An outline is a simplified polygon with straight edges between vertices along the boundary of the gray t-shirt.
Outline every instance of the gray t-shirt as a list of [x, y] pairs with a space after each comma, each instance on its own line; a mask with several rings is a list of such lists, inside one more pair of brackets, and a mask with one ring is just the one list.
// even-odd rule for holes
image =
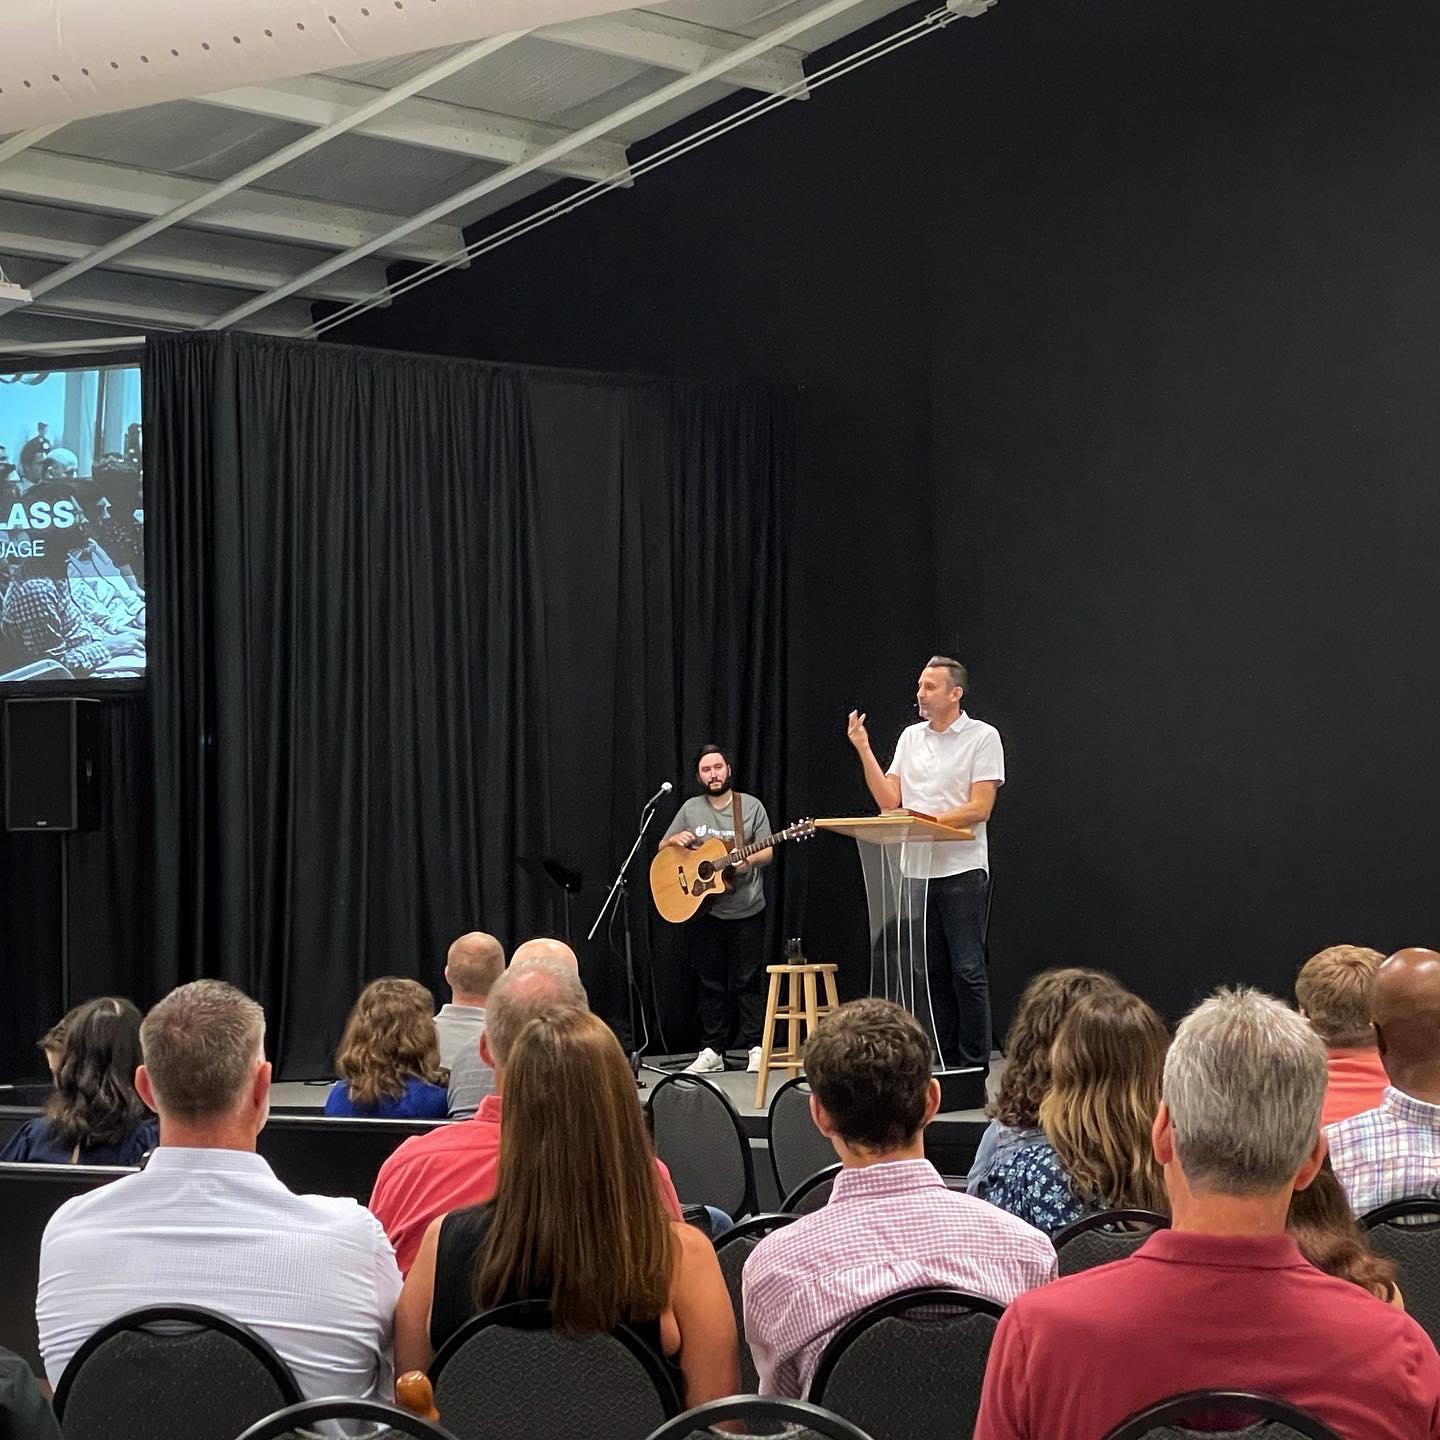
[[448, 1116], [451, 1120], [472, 1118], [482, 1099], [495, 1092], [494, 1070], [480, 1058], [477, 1046], [462, 1050], [450, 1072], [448, 1087]]
[[[728, 797], [723, 807], [718, 808], [712, 804], [708, 795], [698, 795], [684, 802], [662, 838], [667, 838], [689, 829], [701, 840], [718, 837], [730, 845], [734, 844], [732, 808]], [[734, 890], [711, 901], [705, 913], [720, 919], [743, 919], [758, 913], [766, 906], [761, 870], [753, 869], [734, 877]], [[772, 831], [768, 816], [762, 803], [754, 796], [740, 792], [743, 835], [742, 845], [770, 838]]]

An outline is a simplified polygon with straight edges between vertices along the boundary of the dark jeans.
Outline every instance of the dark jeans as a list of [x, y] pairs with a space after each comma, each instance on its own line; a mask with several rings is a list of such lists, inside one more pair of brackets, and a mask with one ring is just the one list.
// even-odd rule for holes
[[988, 1066], [991, 1045], [987, 958], [983, 939], [988, 883], [987, 872], [977, 869], [929, 880], [926, 941], [931, 998], [935, 1027], [942, 1063], [947, 1067]]
[[747, 1049], [760, 1044], [764, 1011], [760, 983], [765, 927], [764, 911], [743, 919], [731, 920], [701, 914], [687, 925], [688, 952], [699, 982], [699, 1009], [704, 1045], [723, 1055], [730, 1037], [732, 1009], [738, 1016], [738, 1040]]

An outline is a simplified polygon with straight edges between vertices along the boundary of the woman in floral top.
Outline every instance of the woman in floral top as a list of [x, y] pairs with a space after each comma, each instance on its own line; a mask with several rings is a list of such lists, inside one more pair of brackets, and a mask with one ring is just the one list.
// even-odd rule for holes
[[1078, 998], [1057, 1032], [1051, 1056], [1052, 1086], [1038, 1107], [1043, 1141], [998, 1155], [984, 1187], [985, 1199], [1051, 1234], [1094, 1210], [1122, 1207], [1165, 1211], [1166, 1197], [1149, 1135], [1158, 1105], [1168, 1032], [1154, 1009], [1118, 985]]

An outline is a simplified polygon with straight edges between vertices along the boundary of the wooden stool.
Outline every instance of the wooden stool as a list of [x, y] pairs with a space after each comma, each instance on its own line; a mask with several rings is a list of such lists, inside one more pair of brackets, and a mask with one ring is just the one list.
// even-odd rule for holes
[[[790, 1077], [798, 1076], [802, 1069], [803, 1042], [822, 1016], [832, 1013], [839, 1005], [836, 980], [837, 964], [773, 964], [766, 967], [769, 980], [755, 1103], [757, 1109], [765, 1109], [769, 1071], [784, 1068]], [[774, 1027], [777, 1020], [785, 1020], [788, 1026], [787, 1045], [780, 1053], [773, 1051]], [[781, 979], [789, 979], [785, 1009], [779, 1009]], [[818, 979], [823, 975], [827, 999], [820, 1003]]]

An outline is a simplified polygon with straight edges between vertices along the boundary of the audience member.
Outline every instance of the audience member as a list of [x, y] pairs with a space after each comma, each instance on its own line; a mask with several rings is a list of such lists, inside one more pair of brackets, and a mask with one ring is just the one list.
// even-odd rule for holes
[[986, 1199], [1051, 1234], [1090, 1212], [1108, 1208], [1164, 1209], [1164, 1188], [1148, 1134], [1159, 1099], [1168, 1036], [1163, 1022], [1148, 1004], [1116, 984], [1077, 998], [1058, 1029], [1051, 1056], [1052, 1085], [1041, 1101], [1038, 1114], [1045, 1142], [1010, 1150], [993, 1164], [985, 1189]]
[[994, 1165], [1011, 1151], [1046, 1144], [1039, 1120], [1039, 1106], [1050, 1086], [1052, 1045], [1060, 1025], [1077, 998], [1103, 988], [1115, 988], [1114, 977], [1092, 969], [1070, 967], [1047, 970], [1035, 976], [1025, 988], [1009, 1028], [1005, 1048], [1006, 1062], [995, 1098], [988, 1111], [992, 1118], [980, 1141], [967, 1179], [966, 1192], [983, 1198]]
[[626, 1058], [611, 1029], [585, 1009], [556, 1009], [526, 1024], [511, 1044], [505, 1076], [507, 1118], [493, 1202], [453, 1211], [429, 1224], [396, 1313], [396, 1362], [405, 1369], [426, 1369], [439, 1347], [474, 1314], [513, 1300], [547, 1299], [557, 1328], [574, 1335], [608, 1331], [627, 1323], [678, 1369], [679, 1387], [687, 1407], [734, 1393], [740, 1387], [733, 1308], [712, 1245], [696, 1228], [666, 1217], [654, 1184], [652, 1152]]
[[[482, 1057], [477, 1043], [463, 1048], [451, 1068], [448, 1087], [448, 1112], [451, 1119], [468, 1119], [474, 1116], [481, 1101], [495, 1090], [494, 1072]], [[578, 961], [572, 949], [565, 943], [551, 938], [536, 938], [525, 942], [518, 947], [511, 958], [510, 969], [522, 967], [533, 959], [554, 959], [568, 966], [578, 975]]]
[[924, 1130], [940, 1105], [939, 1083], [931, 1076], [929, 1040], [909, 1012], [884, 999], [863, 999], [843, 1006], [818, 1024], [804, 1051], [814, 1122], [832, 1143], [842, 1165], [827, 1206], [762, 1239], [746, 1263], [743, 1278], [745, 1329], [764, 1393], [804, 1398], [823, 1346], [843, 1323], [870, 1304], [900, 1290], [922, 1285], [953, 1286], [1007, 1303], [1020, 1293], [1053, 1278], [1057, 1264], [1050, 1240], [1032, 1227], [972, 1197], [950, 1191], [924, 1154]]
[[53, 1410], [24, 1360], [7, 1349], [0, 1348], [0, 1440], [62, 1440], [61, 1431]]
[[[402, 1273], [409, 1271], [430, 1222], [450, 1211], [487, 1202], [494, 1196], [502, 1138], [502, 1120], [507, 1060], [515, 1038], [529, 1021], [563, 1009], [587, 1009], [586, 996], [573, 963], [554, 958], [537, 958], [514, 963], [491, 988], [480, 1053], [494, 1072], [495, 1092], [483, 1099], [473, 1119], [459, 1122], [405, 1140], [381, 1166], [369, 1204], [393, 1242]], [[679, 1220], [680, 1206], [665, 1166], [656, 1159], [657, 1181], [667, 1212]]]
[[415, 980], [384, 976], [365, 986], [348, 1018], [335, 1062], [341, 1078], [330, 1090], [324, 1108], [325, 1115], [345, 1117], [443, 1119], [447, 1113], [447, 1096], [429, 990]]
[[1326, 1131], [1335, 1172], [1345, 1189], [1354, 1213], [1361, 1216], [1394, 1200], [1433, 1190], [1440, 1181], [1440, 952], [1412, 947], [1393, 954], [1377, 969], [1371, 992], [1372, 1015], [1379, 1053], [1390, 1082], [1378, 1107], [1332, 1125]]
[[1440, 1436], [1440, 1359], [1428, 1337], [1410, 1317], [1308, 1264], [1284, 1229], [1291, 1193], [1312, 1181], [1326, 1152], [1318, 1124], [1327, 1077], [1323, 1044], [1299, 1014], [1253, 990], [1220, 991], [1184, 1020], [1166, 1059], [1162, 1099], [1152, 1136], [1169, 1196], [1173, 1228], [1153, 1233], [1132, 1257], [1057, 1282], [1014, 1301], [1000, 1322], [989, 1358], [975, 1440], [1048, 1440], [1055, 1436], [1102, 1436], [1129, 1415], [1164, 1398], [1210, 1386], [1278, 1396], [1316, 1415], [1347, 1440], [1434, 1440]]
[[66, 1202], [52, 1217], [42, 1239], [36, 1309], [41, 1354], [52, 1386], [83, 1341], [112, 1318], [146, 1305], [185, 1304], [213, 1309], [254, 1329], [278, 1351], [306, 1395], [390, 1398], [392, 1321], [402, 1284], [390, 1245], [375, 1218], [350, 1199], [292, 1194], [254, 1151], [269, 1108], [271, 1068], [263, 1057], [264, 1017], [259, 1006], [228, 984], [204, 979], [180, 987], [151, 1009], [141, 1028], [140, 1095], [160, 1116], [160, 1141], [145, 1169]]
[[1325, 1273], [1356, 1284], [1388, 1303], [1403, 1308], [1403, 1299], [1395, 1280], [1396, 1264], [1373, 1251], [1366, 1234], [1357, 1222], [1327, 1155], [1311, 1184], [1292, 1193], [1286, 1227], [1305, 1259]]
[[504, 969], [504, 952], [498, 940], [483, 932], [474, 931], [458, 937], [449, 948], [444, 976], [452, 997], [435, 1016], [434, 1024], [438, 1035], [441, 1067], [451, 1071], [462, 1051], [478, 1051], [479, 1036], [484, 1024], [486, 1004], [490, 988]]
[[1328, 1083], [1321, 1123], [1324, 1127], [1378, 1106], [1388, 1081], [1377, 1050], [1371, 1022], [1371, 991], [1376, 970], [1384, 958], [1378, 951], [1362, 946], [1342, 945], [1324, 949], [1309, 959], [1298, 974], [1295, 987], [1298, 1006], [1327, 1047]]
[[158, 1142], [157, 1122], [135, 1089], [135, 1074], [140, 1061], [140, 1012], [127, 1000], [104, 996], [77, 1007], [64, 1019], [59, 1059], [54, 1071], [55, 1091], [41, 1116], [22, 1125], [0, 1152], [0, 1160], [89, 1165], [135, 1165]]

